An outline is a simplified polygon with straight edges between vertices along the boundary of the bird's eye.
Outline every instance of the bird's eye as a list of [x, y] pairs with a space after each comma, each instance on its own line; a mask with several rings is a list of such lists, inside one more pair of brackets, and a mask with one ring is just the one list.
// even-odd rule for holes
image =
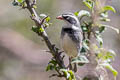
[[68, 16], [64, 15], [62, 15], [65, 20], [66, 18], [67, 20]]
[[64, 19], [69, 20], [70, 17], [69, 16], [65, 16]]

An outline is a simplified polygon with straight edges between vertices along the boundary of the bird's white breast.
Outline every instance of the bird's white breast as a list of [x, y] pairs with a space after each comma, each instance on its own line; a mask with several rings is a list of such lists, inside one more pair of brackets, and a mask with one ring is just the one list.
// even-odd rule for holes
[[76, 57], [78, 54], [77, 46], [76, 45], [71, 39], [68, 35], [69, 34], [65, 34], [62, 40], [62, 45], [65, 52], [68, 56], [72, 57]]

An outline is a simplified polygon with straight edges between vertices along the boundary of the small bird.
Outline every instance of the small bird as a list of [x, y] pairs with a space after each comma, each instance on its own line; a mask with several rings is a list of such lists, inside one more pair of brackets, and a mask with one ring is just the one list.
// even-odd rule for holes
[[76, 56], [80, 55], [81, 47], [82, 49], [82, 44], [83, 36], [82, 31], [79, 20], [73, 13], [65, 13], [67, 14], [63, 14], [57, 17], [57, 19], [63, 20], [65, 23], [65, 24], [62, 28], [61, 32], [61, 36], [62, 46], [66, 54], [71, 58], [78, 57]]
[[57, 17], [57, 19], [63, 20], [66, 24], [62, 27], [61, 36], [62, 42], [62, 46], [66, 54], [70, 57], [75, 57], [79, 55], [80, 53], [80, 49], [81, 51], [83, 37], [82, 30], [81, 29], [79, 20], [74, 14], [70, 13], [65, 13], [67, 14], [63, 14]]

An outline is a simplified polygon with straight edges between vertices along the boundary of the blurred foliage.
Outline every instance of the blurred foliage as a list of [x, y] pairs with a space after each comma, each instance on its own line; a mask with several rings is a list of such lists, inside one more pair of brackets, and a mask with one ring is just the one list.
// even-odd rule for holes
[[[31, 20], [30, 21], [29, 17], [25, 17], [28, 16], [28, 13], [22, 11], [24, 10], [16, 11], [16, 14], [17, 14], [17, 11], [19, 15], [17, 15], [14, 14], [15, 10], [15, 8], [12, 8], [14, 7], [8, 9], [8, 7], [9, 6], [9, 7], [12, 7], [8, 5], [7, 3], [8, 6], [7, 6], [6, 5], [2, 8], [7, 8], [8, 12], [5, 13], [8, 13], [3, 16], [0, 15], [1, 20], [0, 25], [0, 29], [5, 28], [11, 28], [21, 33], [26, 37], [38, 43], [41, 41], [40, 38], [37, 37], [36, 34], [35, 34], [31, 31], [30, 30], [32, 26], [30, 25], [33, 24]], [[39, 14], [39, 12], [44, 13], [50, 15], [52, 19], [51, 20], [52, 23], [57, 23], [57, 21], [53, 19], [56, 14], [56, 12], [51, 8], [54, 4], [55, 6], [55, 0], [49, 1], [51, 0], [40, 0], [38, 1], [37, 2], [37, 6], [38, 8], [36, 9]], [[52, 27], [47, 29], [48, 32], [51, 39], [53, 39], [54, 42], [56, 42], [56, 39], [54, 36], [58, 37], [59, 37], [58, 35], [59, 33], [54, 34], [54, 32], [51, 32], [51, 29], [57, 29], [56, 31], [58, 32], [58, 26], [54, 26], [57, 24], [53, 24]], [[101, 33], [105, 31], [106, 29], [107, 28], [103, 25], [100, 25], [101, 29], [100, 27], [98, 31]], [[88, 30], [86, 26], [84, 24], [83, 29], [85, 31], [87, 31]], [[116, 5], [118, 4], [119, 7], [119, 2], [115, 1], [117, 4], [114, 4], [114, 6], [118, 6]], [[100, 15], [105, 17], [107, 16], [106, 13]], [[100, 19], [104, 21], [109, 21], [109, 19]], [[10, 2], [6, 0], [6, 1], [4, 0], [4, 2], [9, 3], [7, 2], [11, 3]], [[113, 22], [111, 23], [115, 22], [114, 24], [117, 24], [115, 23], [117, 22], [112, 20]], [[115, 30], [118, 32], [118, 31], [116, 28]], [[2, 6], [2, 1], [1, 4]], [[56, 3], [56, 5], [57, 4], [59, 3]], [[53, 36], [50, 35], [55, 35]], [[1, 68], [2, 70], [2, 65]], [[106, 41], [108, 41], [107, 39]], [[42, 42], [41, 43], [42, 45]], [[112, 43], [111, 44], [112, 46]]]
[[[83, 19], [82, 27], [84, 35], [83, 47], [87, 49], [86, 50], [90, 51], [94, 50], [94, 54], [98, 55], [96, 57], [97, 64], [98, 62], [97, 69], [98, 69], [102, 67], [104, 68], [104, 67], [110, 70], [113, 74], [115, 78], [114, 79], [116, 80], [116, 77], [118, 73], [112, 66], [111, 63], [112, 59], [113, 61], [116, 54], [113, 50], [108, 50], [103, 47], [103, 40], [101, 36], [101, 32], [102, 33], [106, 30], [105, 28], [109, 26], [107, 25], [102, 24], [99, 22], [106, 22], [111, 20], [109, 19], [108, 18], [108, 11], [111, 11], [115, 13], [116, 11], [112, 6], [108, 5], [101, 5], [103, 4], [102, 1], [96, 0], [83, 0], [83, 2], [91, 11], [91, 12], [84, 10], [79, 11], [74, 13], [81, 21], [84, 16], [90, 17], [88, 18], [92, 20], [89, 22], [88, 22], [84, 20]], [[93, 35], [96, 39], [99, 44], [98, 46], [96, 43], [91, 43], [91, 37], [92, 39], [91, 35]], [[110, 25], [109, 28], [112, 28], [114, 30], [119, 34], [119, 29], [111, 27]], [[92, 46], [90, 45], [95, 45], [94, 44], [96, 45], [91, 47], [93, 48], [90, 49], [88, 48]], [[98, 30], [95, 30], [95, 28], [98, 28]]]

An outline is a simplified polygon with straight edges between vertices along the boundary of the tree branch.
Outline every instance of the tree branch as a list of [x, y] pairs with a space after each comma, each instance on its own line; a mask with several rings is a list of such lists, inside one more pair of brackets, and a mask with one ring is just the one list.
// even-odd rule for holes
[[[32, 19], [35, 23], [37, 27], [41, 28], [45, 31], [38, 33], [37, 34], [43, 38], [46, 44], [50, 51], [50, 52], [56, 60], [58, 64], [61, 68], [65, 68], [64, 62], [61, 56], [59, 54], [61, 53], [57, 50], [59, 49], [57, 48], [53, 45], [49, 39], [47, 34], [43, 27], [44, 26], [40, 26], [43, 24], [40, 24], [44, 21], [40, 19], [40, 18], [33, 7], [32, 4], [31, 0], [25, 0], [27, 5], [27, 8], [31, 14], [32, 17], [34, 17], [34, 19]], [[35, 5], [36, 1], [36, 0], [34, 0], [33, 2]]]

